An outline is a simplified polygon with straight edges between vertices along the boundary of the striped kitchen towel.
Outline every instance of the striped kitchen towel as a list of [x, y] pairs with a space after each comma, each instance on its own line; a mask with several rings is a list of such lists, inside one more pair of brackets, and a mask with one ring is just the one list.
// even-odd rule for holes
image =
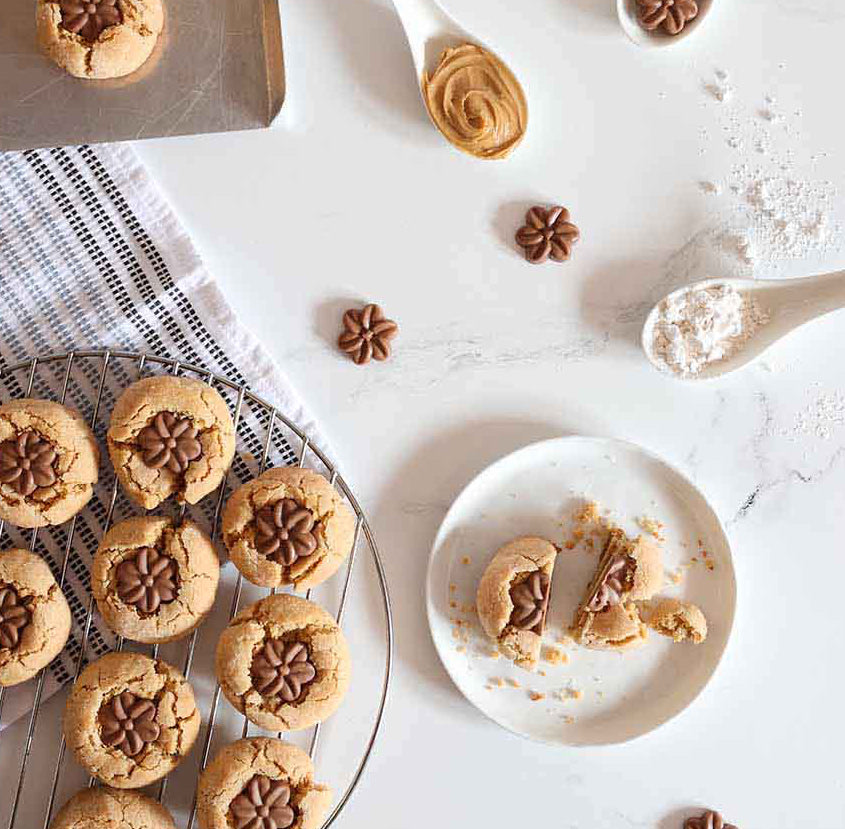
[[[328, 451], [318, 429], [282, 373], [252, 335], [241, 326], [202, 263], [193, 244], [130, 147], [114, 145], [0, 154], [0, 356], [4, 368], [33, 356], [104, 347], [145, 352], [208, 369], [250, 389], [273, 404], [306, 432], [313, 443]], [[65, 591], [75, 616], [74, 632], [64, 654], [51, 665], [44, 691], [46, 697], [74, 676], [89, 600], [88, 564], [101, 534], [111, 495], [113, 476], [105, 458], [96, 495], [79, 519], [68, 564]], [[261, 408], [245, 411], [239, 432], [239, 451], [229, 482], [250, 478], [262, 450], [267, 417]], [[78, 359], [67, 390], [67, 404], [92, 419], [102, 361]], [[102, 439], [112, 404], [123, 387], [137, 378], [137, 365], [126, 358], [110, 362], [95, 431]], [[8, 725], [33, 705], [32, 681], [4, 694], [0, 725]], [[60, 571], [67, 536], [64, 527], [39, 530], [36, 549]], [[61, 391], [65, 362], [38, 370], [32, 394], [56, 399]], [[109, 650], [114, 639], [95, 614], [85, 656], [89, 659]], [[27, 372], [15, 372], [0, 378], [0, 398], [3, 402], [26, 393]], [[274, 441], [274, 464], [297, 462], [300, 442], [281, 433]], [[29, 545], [32, 535], [7, 526], [0, 540], [0, 548]], [[133, 511], [122, 497], [114, 514], [115, 520]], [[209, 519], [215, 498], [206, 498], [202, 506]], [[150, 363], [144, 370], [168, 370]]]

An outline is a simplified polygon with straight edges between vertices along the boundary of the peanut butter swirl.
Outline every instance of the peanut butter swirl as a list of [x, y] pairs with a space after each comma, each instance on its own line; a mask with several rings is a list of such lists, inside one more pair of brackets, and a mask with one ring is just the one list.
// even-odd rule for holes
[[518, 81], [509, 68], [494, 55], [478, 45], [466, 43], [445, 50], [437, 67], [431, 75], [425, 72], [422, 79], [422, 91], [431, 118], [442, 134], [458, 149], [482, 159], [498, 159], [507, 157], [524, 136], [528, 117], [525, 95]]

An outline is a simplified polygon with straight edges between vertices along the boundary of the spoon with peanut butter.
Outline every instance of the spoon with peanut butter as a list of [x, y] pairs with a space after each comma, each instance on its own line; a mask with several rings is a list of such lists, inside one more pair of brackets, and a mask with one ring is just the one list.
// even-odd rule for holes
[[465, 30], [433, 0], [392, 0], [406, 32], [424, 103], [434, 125], [448, 141], [461, 151], [482, 159], [499, 159], [507, 157], [525, 136], [528, 116], [525, 94], [519, 82], [506, 64]]
[[669, 46], [678, 43], [698, 30], [712, 9], [713, 0], [617, 0], [617, 10], [619, 21], [624, 31], [633, 42], [642, 47], [649, 48]]

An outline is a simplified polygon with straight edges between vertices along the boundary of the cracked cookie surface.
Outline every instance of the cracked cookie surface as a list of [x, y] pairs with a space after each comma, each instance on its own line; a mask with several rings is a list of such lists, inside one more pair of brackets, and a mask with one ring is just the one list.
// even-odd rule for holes
[[540, 654], [545, 608], [538, 628], [529, 629], [514, 623], [515, 606], [512, 591], [523, 582], [527, 582], [535, 572], [545, 577], [548, 590], [558, 550], [545, 538], [528, 536], [515, 539], [501, 547], [492, 558], [480, 580], [477, 592], [477, 609], [480, 623], [487, 636], [496, 641], [501, 652], [521, 667], [531, 671], [535, 668]]
[[[107, 785], [121, 789], [139, 788], [164, 777], [189, 753], [197, 737], [201, 719], [191, 687], [179, 671], [166, 663], [138, 653], [121, 652], [108, 654], [87, 667], [75, 683], [68, 697], [63, 722], [63, 729], [68, 746], [82, 767]], [[155, 721], [160, 729], [156, 739], [145, 744], [141, 751], [131, 757], [118, 746], [107, 746], [103, 734], [103, 713], [126, 691], [141, 701], [154, 701], [156, 708]]]
[[[93, 433], [78, 413], [55, 402], [35, 399], [18, 399], [0, 406], [0, 447], [5, 457], [1, 458], [4, 467], [0, 487], [0, 518], [18, 527], [31, 528], [64, 523], [81, 510], [89, 501], [98, 478], [99, 451]], [[26, 455], [27, 439], [37, 439], [56, 453], [50, 466], [52, 482], [45, 486], [37, 485], [31, 492], [20, 487], [20, 479], [4, 480], [10, 478], [6, 464], [13, 462], [28, 468], [32, 462]], [[36, 485], [47, 482], [36, 475]], [[27, 470], [16, 469], [18, 474]]]
[[[211, 540], [195, 523], [186, 520], [177, 526], [171, 518], [156, 516], [129, 518], [113, 526], [102, 540], [93, 560], [91, 571], [91, 586], [101, 615], [113, 631], [131, 640], [146, 643], [164, 643], [182, 638], [199, 626], [213, 606], [219, 580], [219, 562]], [[174, 588], [170, 593], [158, 590], [168, 576]], [[158, 601], [154, 608], [150, 602], [151, 597]]]
[[[112, 413], [107, 439], [109, 453], [118, 478], [127, 495], [144, 509], [151, 510], [173, 495], [180, 501], [195, 504], [218, 487], [232, 462], [235, 449], [235, 429], [230, 412], [222, 396], [214, 389], [199, 380], [168, 375], [160, 375], [142, 379], [128, 387], [118, 400]], [[160, 459], [150, 460], [149, 450], [142, 444], [150, 430], [163, 426], [156, 417], [160, 415], [173, 415], [179, 421], [188, 421], [201, 447], [201, 454], [187, 462], [184, 471], [174, 471], [170, 464], [159, 465]]]
[[176, 824], [167, 809], [150, 797], [137, 792], [111, 789], [104, 787], [84, 789], [73, 796], [63, 805], [50, 825], [50, 829], [176, 829]]
[[290, 789], [289, 804], [295, 816], [292, 825], [296, 829], [320, 829], [332, 801], [332, 792], [327, 786], [313, 781], [314, 771], [312, 762], [306, 753], [297, 747], [277, 739], [262, 737], [253, 737], [235, 742], [222, 749], [201, 774], [197, 794], [197, 815], [200, 829], [231, 829], [234, 824], [231, 808], [233, 801], [238, 798], [254, 777], [260, 775], [269, 779], [286, 783]]
[[[10, 686], [26, 681], [47, 665], [60, 653], [67, 641], [71, 627], [71, 613], [67, 602], [45, 561], [30, 551], [19, 549], [10, 549], [0, 553], [0, 592], [8, 592], [5, 607], [0, 608], [0, 618], [14, 621], [11, 639], [18, 639], [12, 647], [0, 647], [0, 686]], [[12, 604], [17, 605], [17, 612], [10, 612]]]
[[[355, 517], [340, 495], [322, 475], [306, 469], [288, 467], [270, 469], [257, 478], [239, 487], [228, 500], [223, 515], [222, 528], [224, 541], [233, 562], [248, 581], [264, 587], [294, 586], [296, 590], [304, 590], [318, 585], [333, 575], [350, 553], [355, 533]], [[297, 517], [297, 508], [306, 512], [301, 521], [291, 524]], [[313, 549], [299, 542], [304, 537], [311, 537]], [[265, 543], [274, 531], [278, 536]], [[294, 513], [290, 518], [287, 509], [288, 505]]]
[[[350, 678], [350, 659], [345, 637], [332, 616], [317, 604], [291, 594], [275, 594], [262, 599], [239, 613], [230, 623], [219, 638], [216, 654], [216, 673], [223, 692], [229, 702], [252, 722], [266, 730], [287, 731], [300, 730], [325, 720], [337, 710], [348, 689]], [[260, 693], [256, 686], [256, 658], [261, 659], [266, 645], [273, 640], [279, 640], [286, 644], [298, 643], [306, 645], [308, 662], [315, 668], [316, 676], [304, 683], [296, 698], [289, 703], [271, 684], [272, 693]]]
[[[120, 22], [114, 25], [108, 25], [96, 34], [95, 40], [89, 39], [90, 32], [87, 27], [76, 34], [66, 26], [75, 27], [64, 19], [61, 0], [37, 0], [36, 17], [38, 40], [42, 51], [59, 66], [73, 76], [85, 79], [102, 79], [122, 77], [138, 69], [149, 58], [163, 28], [164, 14], [161, 0], [116, 0], [115, 4]], [[83, 13], [89, 4], [79, 3]]]

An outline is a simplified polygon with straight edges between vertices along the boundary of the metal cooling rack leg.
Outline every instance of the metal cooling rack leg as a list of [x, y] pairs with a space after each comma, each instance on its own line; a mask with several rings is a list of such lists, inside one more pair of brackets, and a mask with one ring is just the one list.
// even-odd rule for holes
[[[8, 823], [8, 829], [13, 829], [16, 819], [30, 755], [46, 677], [47, 669], [39, 671], [25, 745], [16, 789]], [[105, 352], [98, 385], [97, 394], [89, 427], [94, 431], [99, 414], [111, 354]], [[64, 590], [74, 534], [78, 518], [74, 515], [69, 526], [59, 581], [59, 590]], [[66, 399], [75, 352], [71, 351], [68, 355], [61, 395], [59, 402], [63, 405]], [[30, 548], [34, 552], [37, 542], [37, 527], [32, 533]], [[33, 362], [27, 394], [31, 393], [36, 361]], [[51, 803], [56, 794], [53, 789], [50, 799]]]

